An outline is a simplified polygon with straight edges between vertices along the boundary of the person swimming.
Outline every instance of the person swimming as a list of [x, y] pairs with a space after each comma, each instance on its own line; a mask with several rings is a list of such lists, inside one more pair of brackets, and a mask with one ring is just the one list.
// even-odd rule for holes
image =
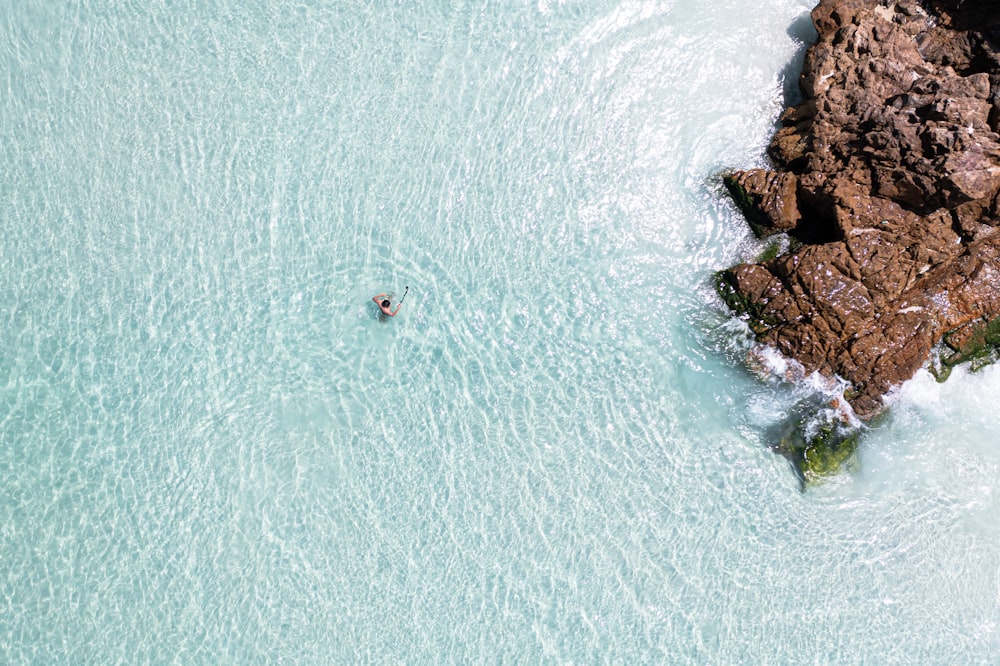
[[395, 310], [391, 310], [391, 303], [390, 296], [385, 293], [381, 293], [372, 299], [379, 307], [382, 314], [386, 316], [393, 317], [397, 315], [408, 290], [408, 286], [405, 287], [404, 295], [396, 305]]

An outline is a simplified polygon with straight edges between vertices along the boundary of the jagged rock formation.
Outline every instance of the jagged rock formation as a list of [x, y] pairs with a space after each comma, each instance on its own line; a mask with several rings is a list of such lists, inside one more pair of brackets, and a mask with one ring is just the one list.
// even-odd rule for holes
[[995, 321], [1000, 317], [1000, 15], [1000, 6], [984, 0], [823, 0], [811, 13], [819, 38], [807, 51], [800, 80], [803, 102], [786, 110], [768, 151], [775, 169], [738, 172], [725, 176], [727, 186], [759, 237], [783, 232], [795, 239], [788, 253], [760, 263], [739, 265], [721, 273], [720, 291], [731, 306], [748, 316], [757, 339], [801, 363], [808, 370], [842, 378], [852, 385], [845, 395], [859, 417], [868, 420], [882, 411], [885, 392], [914, 375], [942, 339], [955, 352], [945, 357], [947, 364], [966, 360], [1000, 339]]

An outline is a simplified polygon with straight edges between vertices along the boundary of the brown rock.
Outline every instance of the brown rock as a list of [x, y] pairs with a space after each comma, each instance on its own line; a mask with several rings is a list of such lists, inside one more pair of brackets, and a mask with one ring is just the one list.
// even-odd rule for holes
[[782, 113], [781, 125], [767, 150], [777, 168], [739, 172], [726, 178], [728, 187], [760, 235], [789, 232], [806, 245], [762, 264], [743, 264], [722, 273], [723, 293], [731, 306], [747, 315], [758, 339], [800, 362], [807, 371], [840, 376], [852, 384], [849, 399], [859, 417], [870, 418], [883, 409], [882, 396], [926, 363], [932, 349], [949, 331], [948, 343], [965, 350], [1000, 313], [1000, 138], [1000, 57], [992, 39], [1000, 27], [1000, 11], [989, 3], [957, 0], [899, 0], [885, 4], [876, 0], [822, 0], [811, 14], [819, 38], [807, 51], [800, 80], [804, 101]]
[[758, 237], [794, 230], [800, 219], [797, 201], [797, 179], [794, 174], [770, 171], [759, 169], [739, 172], [726, 176], [724, 180], [734, 199], [743, 211]]

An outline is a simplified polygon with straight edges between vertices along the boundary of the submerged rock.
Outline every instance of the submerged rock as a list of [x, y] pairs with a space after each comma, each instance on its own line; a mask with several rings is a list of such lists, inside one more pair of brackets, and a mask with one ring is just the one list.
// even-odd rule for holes
[[884, 394], [912, 376], [944, 342], [952, 352], [942, 359], [944, 366], [988, 356], [1000, 343], [1000, 114], [1000, 5], [974, 0], [823, 0], [811, 14], [819, 38], [807, 51], [799, 81], [804, 101], [786, 110], [768, 150], [774, 167], [726, 174], [725, 183], [758, 236], [786, 233], [798, 241], [783, 255], [729, 268], [720, 275], [720, 292], [731, 307], [746, 316], [757, 339], [802, 364], [806, 371], [844, 379], [850, 386], [845, 396], [858, 417], [867, 422], [885, 410]]
[[794, 407], [792, 417], [781, 424], [771, 433], [772, 448], [789, 460], [803, 489], [822, 481], [845, 470], [854, 471], [858, 466], [857, 448], [860, 429], [845, 418], [842, 411], [822, 404], [815, 397], [803, 401]]

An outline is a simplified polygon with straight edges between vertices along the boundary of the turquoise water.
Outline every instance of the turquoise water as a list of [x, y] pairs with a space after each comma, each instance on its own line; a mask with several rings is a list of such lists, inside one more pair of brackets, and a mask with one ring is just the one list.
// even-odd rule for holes
[[[810, 34], [805, 0], [769, 0], [752, 11], [737, 1], [466, 3], [296, 2], [245, 7], [235, 2], [0, 3], [0, 349], [0, 663], [990, 663], [1000, 654], [1000, 461], [992, 397], [1000, 390], [1000, 368], [956, 376], [939, 386], [923, 373], [898, 392], [892, 417], [866, 434], [859, 471], [803, 495], [786, 462], [768, 451], [767, 431], [815, 388], [750, 373], [745, 330], [730, 318], [711, 288], [712, 273], [758, 250], [719, 184], [720, 169], [758, 165]], [[380, 323], [371, 296], [410, 289], [398, 318]]]

